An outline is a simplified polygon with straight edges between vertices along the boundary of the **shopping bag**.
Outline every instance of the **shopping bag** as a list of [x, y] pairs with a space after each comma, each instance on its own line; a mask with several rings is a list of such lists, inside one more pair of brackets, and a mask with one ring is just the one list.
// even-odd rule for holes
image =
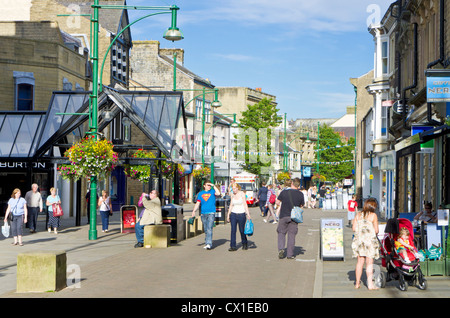
[[291, 218], [294, 222], [299, 223], [303, 223], [303, 211], [300, 207], [296, 206], [294, 206], [291, 211]]
[[55, 217], [61, 216], [63, 215], [63, 211], [61, 205], [57, 203], [53, 203], [55, 204], [52, 204], [52, 209], [54, 218]]
[[244, 233], [244, 234], [249, 236], [253, 235], [254, 228], [253, 223], [251, 219], [247, 219], [245, 224]]
[[3, 225], [1, 229], [3, 236], [8, 237], [9, 237], [10, 231], [10, 227], [8, 223], [5, 223], [4, 226]]

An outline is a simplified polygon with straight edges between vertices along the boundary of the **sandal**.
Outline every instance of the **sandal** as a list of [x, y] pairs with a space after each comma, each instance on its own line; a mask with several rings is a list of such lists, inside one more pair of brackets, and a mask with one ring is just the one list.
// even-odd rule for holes
[[14, 242], [10, 244], [14, 245], [18, 245], [18, 243], [16, 242]]

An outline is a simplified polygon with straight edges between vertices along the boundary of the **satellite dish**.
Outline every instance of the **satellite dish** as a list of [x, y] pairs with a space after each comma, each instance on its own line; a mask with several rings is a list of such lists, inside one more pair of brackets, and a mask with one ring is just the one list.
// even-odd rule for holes
[[[393, 111], [398, 114], [403, 114], [404, 108], [402, 103], [399, 99], [399, 101], [394, 102], [392, 106]], [[405, 113], [407, 113], [409, 108], [409, 107], [406, 103], [405, 107], [406, 107]]]

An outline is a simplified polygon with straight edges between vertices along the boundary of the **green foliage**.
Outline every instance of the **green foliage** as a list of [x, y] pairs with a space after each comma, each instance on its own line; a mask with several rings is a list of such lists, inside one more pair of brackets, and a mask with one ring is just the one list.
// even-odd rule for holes
[[[334, 132], [332, 128], [325, 125], [320, 127], [319, 136], [319, 143], [318, 147], [320, 151], [316, 153], [316, 158], [319, 162], [319, 169], [320, 175], [325, 177], [327, 181], [340, 182], [346, 177], [352, 174], [352, 170], [354, 167], [354, 162], [349, 160], [353, 159], [353, 152], [355, 141], [355, 139], [351, 136], [346, 144], [338, 133]], [[328, 164], [330, 163], [337, 163], [335, 164]], [[342, 162], [347, 160], [348, 162]]]
[[[261, 175], [262, 167], [270, 167], [272, 162], [266, 162], [269, 160], [263, 160], [258, 152], [261, 148], [267, 157], [267, 153], [272, 153], [271, 147], [272, 129], [280, 124], [282, 120], [282, 116], [278, 116], [279, 109], [273, 104], [271, 99], [264, 98], [254, 105], [247, 105], [247, 110], [243, 111], [240, 122], [242, 130], [254, 129], [256, 133], [254, 140], [250, 137], [246, 136], [245, 143], [245, 157], [244, 164], [242, 164], [243, 169], [249, 172], [257, 175]], [[264, 135], [260, 135], [262, 131], [267, 131], [267, 137]], [[251, 154], [252, 149], [256, 149], [256, 153]], [[264, 142], [267, 144], [258, 144]]]

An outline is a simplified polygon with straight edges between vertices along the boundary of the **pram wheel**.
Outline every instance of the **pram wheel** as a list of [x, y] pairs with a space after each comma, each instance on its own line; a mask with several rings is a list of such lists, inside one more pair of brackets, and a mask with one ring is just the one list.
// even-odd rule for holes
[[375, 282], [374, 282], [377, 287], [381, 288], [385, 288], [387, 277], [386, 279], [386, 274], [384, 272], [380, 272], [375, 278]]
[[421, 271], [419, 269], [418, 278], [418, 288], [422, 290], [426, 290], [427, 286], [427, 282], [423, 275]]
[[402, 291], [407, 291], [408, 287], [408, 284], [407, 284], [405, 279], [403, 275], [400, 274], [399, 277], [399, 289]]

